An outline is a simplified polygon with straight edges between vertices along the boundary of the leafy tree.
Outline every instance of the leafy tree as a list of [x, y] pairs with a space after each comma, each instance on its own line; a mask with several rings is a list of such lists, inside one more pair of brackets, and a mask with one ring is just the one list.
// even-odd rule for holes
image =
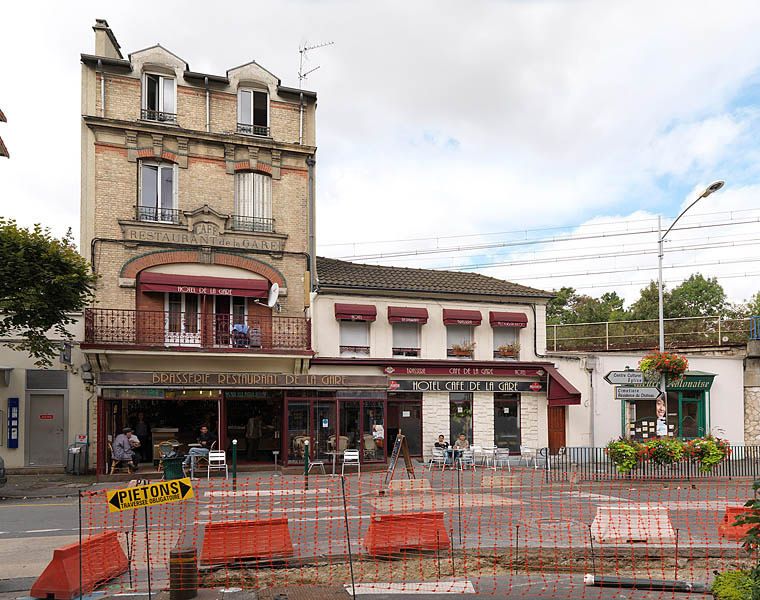
[[547, 322], [553, 324], [559, 324], [569, 322], [570, 312], [568, 307], [576, 296], [576, 290], [571, 287], [563, 287], [558, 290], [554, 291], [555, 297], [551, 298], [547, 305]]
[[14, 221], [0, 218], [0, 338], [21, 338], [18, 342], [5, 342], [9, 346], [28, 352], [40, 366], [50, 365], [60, 349], [60, 341], [49, 338], [49, 333], [64, 339], [72, 339], [72, 335], [66, 328], [75, 321], [70, 314], [83, 310], [93, 296], [95, 280], [88, 263], [77, 251], [70, 231], [63, 239], [54, 238], [49, 230], [36, 224], [32, 230], [19, 227]]
[[720, 315], [724, 312], [727, 306], [726, 294], [716, 277], [706, 278], [699, 273], [691, 275], [688, 279], [684, 281], [671, 292], [669, 300], [666, 306], [666, 317], [694, 317]]
[[578, 294], [572, 287], [564, 287], [555, 292], [556, 296], [549, 303], [547, 309], [547, 319], [549, 323], [591, 323], [603, 321], [613, 321], [622, 319], [624, 315], [623, 305], [625, 301], [615, 292], [606, 292], [598, 299], [588, 295]]
[[750, 299], [746, 304], [746, 316], [760, 316], [760, 292], [756, 292]]
[[[651, 281], [648, 286], [642, 289], [639, 297], [630, 307], [626, 313], [625, 320], [650, 320], [658, 318], [658, 307], [659, 303], [658, 296], [658, 286], [656, 281]], [[669, 294], [666, 289], [663, 289], [663, 299], [665, 316], [668, 316], [667, 306], [668, 307]]]

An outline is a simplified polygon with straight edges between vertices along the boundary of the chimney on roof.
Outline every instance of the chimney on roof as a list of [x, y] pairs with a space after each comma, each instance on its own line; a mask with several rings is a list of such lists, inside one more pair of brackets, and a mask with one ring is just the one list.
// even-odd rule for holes
[[120, 51], [120, 46], [116, 38], [105, 19], [97, 19], [93, 28], [95, 32], [95, 56], [120, 59], [124, 58]]

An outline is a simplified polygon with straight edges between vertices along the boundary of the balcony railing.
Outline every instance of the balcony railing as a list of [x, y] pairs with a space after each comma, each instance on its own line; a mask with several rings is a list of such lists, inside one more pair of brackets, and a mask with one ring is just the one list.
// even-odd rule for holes
[[368, 357], [370, 354], [370, 346], [355, 346], [341, 345], [339, 349], [341, 357]]
[[393, 347], [392, 350], [392, 355], [395, 357], [420, 357], [420, 348], [403, 348], [399, 347], [397, 348]]
[[151, 109], [141, 109], [141, 119], [143, 120], [160, 122], [173, 124], [177, 125], [177, 117], [176, 113], [167, 112]]
[[141, 206], [136, 206], [136, 218], [138, 221], [167, 223], [178, 224], [182, 223], [182, 211], [175, 209], [168, 209], [159, 207]]
[[237, 123], [237, 132], [246, 135], [250, 135], [266, 137], [270, 137], [270, 128], [266, 126], [255, 125], [251, 124]]
[[[657, 320], [638, 320], [609, 322], [547, 325], [547, 349], [551, 351], [647, 350], [658, 347], [659, 326]], [[730, 319], [717, 316], [665, 319], [664, 324], [665, 346], [670, 349], [745, 345], [751, 334], [750, 327], [751, 319]]]
[[85, 343], [94, 347], [146, 348], [155, 350], [196, 349], [207, 351], [228, 351], [282, 353], [311, 351], [310, 321], [304, 317], [260, 316], [233, 317], [229, 314], [111, 309], [85, 309]]
[[265, 232], [270, 233], [274, 231], [274, 218], [269, 218], [253, 217], [238, 215], [232, 215], [232, 229], [240, 231], [257, 232]]

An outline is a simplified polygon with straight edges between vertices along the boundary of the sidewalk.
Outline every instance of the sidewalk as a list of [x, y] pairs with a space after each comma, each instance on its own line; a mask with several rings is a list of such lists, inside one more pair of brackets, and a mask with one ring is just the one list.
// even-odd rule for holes
[[86, 475], [80, 476], [61, 474], [38, 474], [8, 475], [8, 481], [6, 485], [0, 488], [0, 499], [48, 498], [67, 497], [77, 496], [80, 490], [91, 488], [95, 483], [96, 479], [94, 475]]

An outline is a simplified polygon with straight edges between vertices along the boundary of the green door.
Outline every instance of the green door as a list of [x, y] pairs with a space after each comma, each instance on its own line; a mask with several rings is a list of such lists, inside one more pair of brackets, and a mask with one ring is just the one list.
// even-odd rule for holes
[[705, 436], [705, 411], [704, 394], [701, 392], [690, 392], [679, 392], [679, 437], [688, 439]]

